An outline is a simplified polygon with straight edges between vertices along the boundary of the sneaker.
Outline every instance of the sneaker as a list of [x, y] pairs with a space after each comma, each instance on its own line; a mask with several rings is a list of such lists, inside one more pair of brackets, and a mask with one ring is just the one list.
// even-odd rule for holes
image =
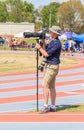
[[55, 109], [50, 107], [50, 112], [55, 112], [57, 110]]
[[50, 111], [50, 109], [51, 108], [47, 107], [44, 106], [41, 111], [40, 114], [44, 114]]

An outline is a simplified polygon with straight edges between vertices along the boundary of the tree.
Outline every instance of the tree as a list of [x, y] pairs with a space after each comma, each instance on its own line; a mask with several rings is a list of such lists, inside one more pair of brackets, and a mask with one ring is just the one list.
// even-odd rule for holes
[[25, 1], [23, 5], [22, 15], [23, 19], [23, 21], [30, 22], [34, 22], [34, 6], [32, 4]]
[[24, 2], [21, 0], [5, 0], [4, 3], [4, 8], [6, 11], [6, 21], [17, 22], [34, 22], [34, 17], [33, 12], [34, 8], [32, 4], [25, 1]]
[[48, 28], [53, 25], [57, 25], [57, 14], [56, 16], [58, 8], [60, 5], [60, 4], [56, 2], [53, 2], [51, 3], [47, 6], [44, 6], [41, 12], [42, 16], [42, 19], [43, 25], [47, 27]]
[[[41, 30], [42, 30], [42, 21], [41, 14], [39, 9], [35, 9], [34, 12], [34, 17], [35, 29], [36, 33], [37, 32]], [[41, 10], [41, 7], [40, 8]]]
[[62, 29], [70, 31], [73, 31], [78, 33], [81, 27], [83, 26], [84, 22], [83, 23], [84, 17], [84, 8], [80, 0], [69, 0], [68, 2], [64, 2], [63, 5], [62, 3], [58, 10], [58, 11], [57, 15], [59, 24], [60, 25]]
[[4, 8], [4, 2], [0, 2], [0, 22], [5, 22], [6, 20], [6, 10]]
[[17, 22], [21, 22], [22, 20], [22, 12], [23, 2], [20, 0], [5, 0], [5, 2], [4, 2], [7, 14], [7, 16], [6, 21]]

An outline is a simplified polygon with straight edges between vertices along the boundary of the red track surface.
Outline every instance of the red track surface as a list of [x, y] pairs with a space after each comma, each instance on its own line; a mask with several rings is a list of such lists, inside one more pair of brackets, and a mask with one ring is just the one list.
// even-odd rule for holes
[[54, 113], [40, 114], [36, 112], [36, 113], [31, 112], [33, 113], [28, 113], [24, 112], [26, 113], [9, 113], [5, 114], [1, 113], [0, 116], [0, 122], [84, 122], [84, 113], [62, 113], [60, 112]]

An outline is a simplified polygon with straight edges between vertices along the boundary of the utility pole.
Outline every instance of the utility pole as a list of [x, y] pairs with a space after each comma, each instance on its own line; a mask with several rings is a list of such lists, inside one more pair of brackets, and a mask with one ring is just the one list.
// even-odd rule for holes
[[51, 11], [50, 9], [49, 20], [49, 29], [51, 26]]

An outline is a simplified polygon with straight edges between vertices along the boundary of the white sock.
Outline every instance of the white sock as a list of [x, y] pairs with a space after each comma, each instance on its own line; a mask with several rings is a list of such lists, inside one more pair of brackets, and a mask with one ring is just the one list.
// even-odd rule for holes
[[54, 109], [55, 109], [55, 105], [51, 105], [51, 108]]
[[44, 104], [44, 107], [48, 107], [48, 104]]

